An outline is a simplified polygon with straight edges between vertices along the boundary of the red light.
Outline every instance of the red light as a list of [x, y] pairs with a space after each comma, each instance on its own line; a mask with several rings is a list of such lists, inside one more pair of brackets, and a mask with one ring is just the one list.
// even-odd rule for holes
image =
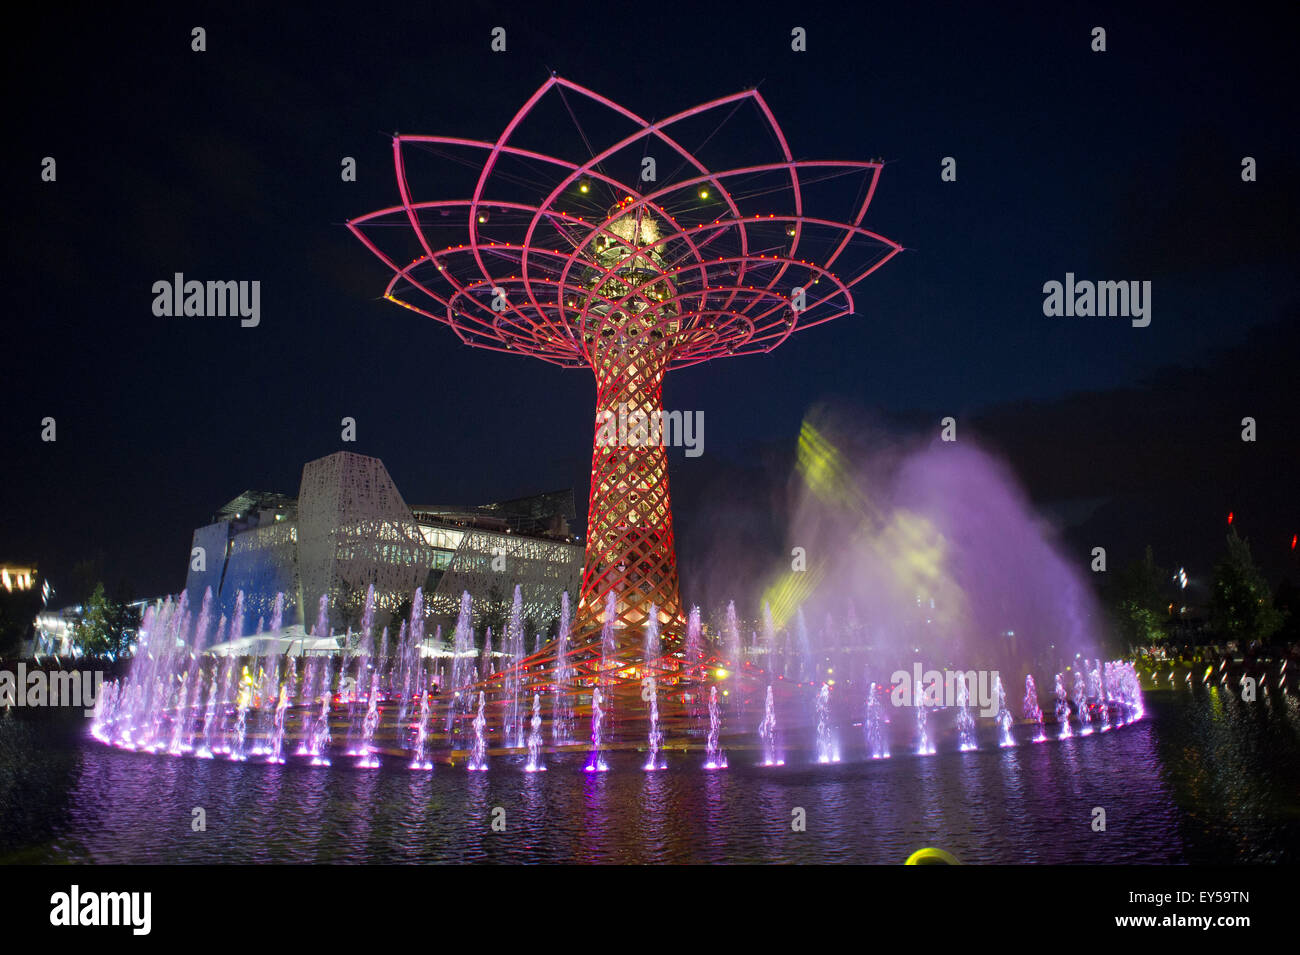
[[1228, 519], [1228, 524], [1231, 525], [1233, 520], [1233, 512], [1229, 512]]
[[1291, 549], [1295, 551], [1297, 544], [1297, 536], [1300, 536], [1300, 535], [1294, 535], [1291, 544]]

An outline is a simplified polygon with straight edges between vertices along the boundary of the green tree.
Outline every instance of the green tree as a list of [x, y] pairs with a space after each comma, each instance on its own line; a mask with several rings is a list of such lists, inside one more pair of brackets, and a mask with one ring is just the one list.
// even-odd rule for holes
[[1227, 552], [1215, 567], [1209, 618], [1211, 629], [1223, 640], [1238, 640], [1248, 644], [1255, 641], [1266, 642], [1283, 624], [1282, 614], [1275, 608], [1268, 583], [1253, 561], [1248, 541], [1239, 537], [1234, 528], [1227, 537]]
[[1130, 645], [1147, 645], [1163, 641], [1167, 635], [1168, 622], [1167, 601], [1161, 593], [1167, 579], [1167, 573], [1156, 565], [1152, 548], [1148, 545], [1141, 560], [1132, 562], [1120, 571], [1117, 577], [1114, 607], [1120, 630]]
[[133, 614], [128, 606], [107, 596], [102, 581], [96, 585], [84, 607], [82, 617], [76, 629], [76, 639], [84, 652], [96, 655], [119, 655], [127, 648], [129, 630], [134, 626]]

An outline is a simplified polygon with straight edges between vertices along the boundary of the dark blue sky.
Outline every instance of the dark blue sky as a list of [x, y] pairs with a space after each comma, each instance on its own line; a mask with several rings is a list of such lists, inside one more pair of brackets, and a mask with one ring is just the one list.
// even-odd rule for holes
[[[992, 12], [935, 6], [637, 5], [366, 5], [341, 12], [260, 10], [221, 3], [152, 13], [47, 9], [12, 52], [16, 88], [6, 164], [12, 199], [6, 241], [8, 316], [3, 344], [5, 503], [0, 519], [0, 559], [34, 559], [57, 581], [81, 555], [97, 552], [142, 595], [180, 587], [192, 528], [245, 487], [295, 492], [303, 461], [341, 449], [339, 418], [358, 419], [357, 451], [382, 457], [408, 502], [480, 502], [571, 485], [585, 504], [593, 389], [590, 375], [462, 347], [447, 329], [379, 300], [387, 274], [342, 226], [346, 219], [397, 201], [388, 136], [395, 130], [492, 138], [552, 69], [654, 118], [757, 83], [800, 158], [888, 159], [866, 224], [908, 248], [856, 290], [858, 315], [802, 334], [774, 353], [674, 373], [664, 391], [669, 407], [705, 410], [706, 455], [673, 460], [682, 563], [730, 479], [778, 490], [804, 412], [829, 400], [922, 433], [951, 413], [1007, 456], [1041, 507], [1093, 502], [1073, 540], [1113, 539], [1124, 557], [1149, 540], [1165, 563], [1212, 560], [1222, 544], [1220, 514], [1233, 507], [1274, 575], [1296, 569], [1281, 542], [1299, 529], [1296, 505], [1297, 144], [1292, 33], [1237, 6], [1229, 16], [1030, 4]], [[193, 277], [262, 281], [262, 325], [246, 331], [230, 320], [154, 318], [150, 285], [178, 271]], [[1116, 319], [1046, 319], [1041, 285], [1070, 271], [1082, 278], [1151, 280], [1154, 320], [1143, 330]], [[737, 493], [737, 526], [771, 496], [750, 486]], [[1235, 437], [1243, 414], [1260, 419], [1260, 443], [1245, 447]], [[489, 31], [507, 27], [509, 52], [490, 53]], [[340, 181], [339, 159], [357, 157], [359, 182]], [[58, 419], [57, 444], [39, 442], [42, 417]], [[808, 29], [808, 53], [789, 51], [794, 25]], [[206, 27], [208, 52], [190, 52], [190, 28]], [[58, 182], [38, 181], [45, 155], [58, 159]], [[942, 156], [957, 158], [958, 182], [940, 182]], [[1089, 51], [1091, 28], [1107, 28], [1107, 53]], [[1260, 180], [1241, 182], [1240, 159], [1255, 156]]]

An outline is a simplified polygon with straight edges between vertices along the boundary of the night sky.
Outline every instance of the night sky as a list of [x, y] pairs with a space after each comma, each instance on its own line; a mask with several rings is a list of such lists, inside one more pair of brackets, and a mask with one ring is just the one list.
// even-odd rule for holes
[[[37, 24], [11, 37], [5, 292], [0, 560], [34, 560], [57, 587], [80, 558], [102, 554], [106, 577], [127, 579], [138, 597], [180, 589], [193, 528], [247, 487], [296, 494], [303, 462], [342, 449], [381, 457], [408, 503], [480, 503], [572, 485], [584, 525], [594, 391], [591, 374], [464, 347], [447, 328], [380, 300], [388, 272], [346, 229], [344, 220], [397, 202], [389, 139], [394, 130], [492, 139], [552, 70], [653, 118], [757, 84], [800, 158], [888, 160], [865, 224], [908, 249], [855, 289], [857, 315], [800, 334], [770, 355], [715, 362], [668, 376], [665, 406], [705, 411], [705, 455], [669, 454], [685, 600], [698, 565], [727, 534], [783, 565], [780, 519], [801, 419], [819, 403], [856, 411], [906, 437], [936, 435], [943, 415], [1006, 459], [1082, 564], [1095, 544], [1108, 546], [1113, 567], [1152, 543], [1159, 562], [1205, 576], [1221, 550], [1229, 510], [1273, 580], [1296, 574], [1299, 309], [1294, 34], [1235, 5], [1212, 19], [1175, 8], [1159, 13], [1038, 4], [999, 13], [914, 4], [860, 4], [841, 12], [808, 5], [528, 5], [361, 4], [337, 14], [174, 4], [164, 13], [41, 7]], [[244, 330], [236, 319], [155, 318], [151, 284], [178, 271], [190, 278], [262, 281], [261, 325]], [[1153, 321], [1044, 317], [1042, 284], [1070, 272], [1082, 279], [1150, 280]], [[808, 29], [808, 53], [790, 51], [791, 27]], [[508, 53], [489, 51], [492, 27], [507, 28]], [[359, 181], [340, 181], [341, 157], [357, 158]], [[341, 417], [357, 419], [358, 442], [340, 442]], [[1240, 419], [1255, 416], [1260, 440], [1242, 443]], [[1107, 52], [1090, 51], [1092, 27], [1107, 28]], [[943, 156], [957, 158], [958, 181], [940, 181]], [[207, 52], [190, 51], [192, 27], [207, 29]], [[57, 182], [40, 181], [42, 157], [57, 159]], [[41, 419], [57, 419], [57, 442], [41, 442]], [[1242, 157], [1255, 157], [1259, 180], [1242, 182]]]

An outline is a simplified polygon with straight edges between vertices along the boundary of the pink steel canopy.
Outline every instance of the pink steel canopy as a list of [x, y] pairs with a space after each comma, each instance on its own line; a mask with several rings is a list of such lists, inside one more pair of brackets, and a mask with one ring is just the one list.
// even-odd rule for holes
[[[394, 273], [384, 296], [451, 327], [467, 345], [530, 355], [566, 367], [594, 366], [593, 345], [612, 297], [592, 291], [653, 252], [659, 332], [665, 336], [667, 371], [717, 357], [772, 351], [795, 331], [853, 312], [852, 287], [902, 249], [897, 243], [861, 226], [882, 166], [877, 162], [796, 161], [768, 105], [757, 90], [742, 90], [652, 123], [597, 93], [559, 77], [551, 77], [529, 98], [494, 143], [446, 136], [394, 135], [393, 151], [401, 204], [356, 218], [347, 225]], [[568, 93], [601, 107], [631, 131], [605, 146], [591, 146], [589, 159], [565, 159], [518, 144], [543, 103]], [[714, 117], [722, 123], [742, 105], [752, 106], [771, 136], [749, 143], [771, 154], [732, 168], [710, 169], [674, 136], [684, 124]], [[413, 157], [429, 151], [479, 170], [466, 199], [417, 200], [407, 180]], [[394, 224], [419, 243], [402, 253], [382, 249], [377, 239]], [[809, 208], [808, 190], [846, 179], [828, 210]], [[644, 157], [655, 159], [659, 181], [641, 181]], [[637, 224], [632, 243], [612, 227], [620, 220]], [[794, 288], [806, 289], [803, 310], [791, 309]], [[604, 244], [627, 252], [615, 261], [600, 255]]]

